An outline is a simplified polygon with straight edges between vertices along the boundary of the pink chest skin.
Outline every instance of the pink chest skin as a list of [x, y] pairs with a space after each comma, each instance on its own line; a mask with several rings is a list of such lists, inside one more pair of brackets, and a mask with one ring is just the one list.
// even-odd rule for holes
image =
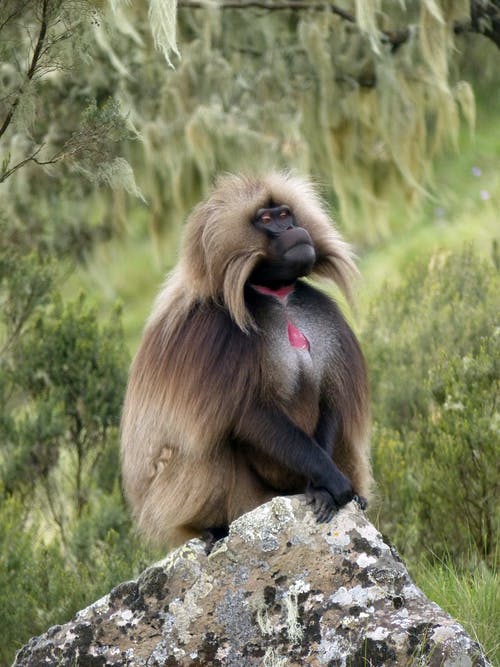
[[292, 347], [309, 351], [310, 349], [310, 344], [306, 336], [289, 321], [287, 322], [288, 329], [288, 338], [290, 343]]
[[[288, 338], [291, 346], [295, 348], [310, 351], [310, 344], [306, 336], [289, 320], [287, 322], [287, 328]], [[288, 296], [288, 295], [292, 293], [294, 289], [292, 285], [285, 286], [275, 290], [265, 286], [253, 285], [254, 288], [259, 292], [266, 295], [272, 296], [278, 299], [282, 302], [284, 302]]]

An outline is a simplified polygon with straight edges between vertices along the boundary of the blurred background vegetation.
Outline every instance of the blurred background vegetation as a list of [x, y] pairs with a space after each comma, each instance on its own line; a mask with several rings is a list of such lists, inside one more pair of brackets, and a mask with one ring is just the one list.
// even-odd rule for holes
[[158, 285], [175, 260], [179, 230], [190, 209], [207, 192], [217, 172], [290, 168], [312, 176], [319, 184], [341, 230], [357, 249], [363, 274], [355, 320], [370, 366], [374, 415], [373, 456], [379, 496], [370, 516], [401, 551], [419, 585], [484, 644], [491, 662], [500, 665], [499, 500], [500, 228], [500, 3], [496, 1], [403, 0], [341, 0], [331, 3], [291, 0], [179, 1], [176, 22], [171, 3], [159, 0], [129, 6], [116, 0], [4, 0], [0, 5], [0, 416], [0, 664], [7, 665], [27, 638], [67, 619], [75, 612], [162, 555], [149, 550], [135, 534], [120, 490], [117, 431], [128, 365]]

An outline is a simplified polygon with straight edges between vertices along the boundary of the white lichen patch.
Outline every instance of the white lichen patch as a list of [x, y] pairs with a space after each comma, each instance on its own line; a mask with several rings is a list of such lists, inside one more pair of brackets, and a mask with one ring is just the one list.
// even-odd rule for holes
[[411, 600], [418, 599], [424, 597], [422, 592], [413, 583], [409, 583], [403, 587], [402, 592], [402, 596], [407, 600]]
[[218, 647], [215, 655], [216, 659], [224, 663], [224, 661], [228, 658], [230, 651], [230, 645], [226, 642], [225, 642]]
[[455, 657], [447, 659], [443, 662], [443, 667], [473, 667], [474, 664], [469, 656], [462, 654], [462, 655]]
[[[158, 665], [164, 665], [167, 661], [173, 658], [177, 661], [173, 664], [183, 664], [183, 660], [187, 654], [185, 650], [174, 643], [169, 636], [168, 641], [161, 640], [156, 646], [148, 658], [147, 664]], [[139, 662], [136, 657], [136, 661], [129, 663], [135, 665], [140, 665], [145, 663]]]
[[288, 589], [290, 593], [294, 594], [296, 597], [300, 593], [308, 593], [310, 590], [310, 583], [302, 579], [297, 579], [294, 583], [290, 585], [289, 589]]
[[405, 646], [407, 641], [408, 636], [406, 632], [400, 632], [392, 630], [391, 631], [391, 638], [394, 645], [395, 646], [401, 648]]
[[113, 620], [118, 627], [136, 626], [138, 624], [139, 620], [130, 609], [121, 609], [116, 612], [110, 616], [110, 620]]
[[263, 658], [263, 663], [264, 667], [285, 667], [288, 663], [288, 658], [284, 656], [279, 655], [273, 647], [268, 647]]
[[186, 651], [183, 649], [179, 647], [174, 647], [173, 651], [172, 652], [173, 655], [176, 659], [181, 660], [186, 656]]
[[330, 601], [341, 606], [346, 606], [352, 604], [352, 596], [351, 591], [344, 587], [340, 587], [334, 595], [330, 596]]
[[110, 607], [109, 598], [109, 594], [104, 596], [76, 614], [76, 621], [83, 621], [88, 620], [92, 617], [96, 615], [104, 614], [108, 611]]
[[359, 557], [356, 560], [357, 565], [362, 568], [365, 568], [377, 562], [377, 558], [373, 556], [370, 556], [365, 553], [361, 553]]
[[194, 573], [200, 572], [202, 565], [202, 558], [204, 561], [206, 557], [205, 550], [205, 545], [202, 540], [195, 538], [169, 553], [166, 557], [156, 562], [142, 574], [147, 575], [149, 569], [160, 568], [164, 570], [169, 577], [174, 571], [180, 568], [191, 568]]
[[[446, 657], [443, 663], [443, 667], [472, 667], [477, 663], [471, 659], [472, 649], [472, 640], [464, 632], [463, 627], [451, 619], [448, 624], [445, 623], [434, 629], [431, 639], [436, 645], [447, 646], [444, 650]], [[483, 653], [482, 657], [487, 665], [486, 659]]]
[[281, 608], [284, 613], [280, 614], [278, 612], [270, 613], [271, 608], [266, 603], [263, 597], [253, 606], [258, 627], [261, 633], [265, 637], [270, 637], [278, 634], [285, 630], [291, 643], [295, 643], [301, 641], [304, 633], [299, 614], [299, 595], [310, 591], [310, 584], [301, 578], [292, 583], [281, 595], [277, 609]]
[[321, 624], [321, 641], [318, 648], [318, 652], [319, 664], [323, 665], [335, 663], [336, 667], [347, 667], [347, 657], [352, 649], [352, 645], [348, 639], [338, 634], [333, 628], [324, 628]]
[[359, 627], [361, 619], [368, 618], [369, 614], [362, 612], [358, 616], [348, 615], [342, 615], [340, 622], [340, 626], [345, 629], [355, 630]]
[[190, 595], [195, 599], [200, 599], [204, 598], [212, 591], [214, 586], [212, 577], [203, 571], [199, 578], [188, 592], [186, 596], [186, 600]]
[[385, 550], [389, 550], [388, 545], [384, 542], [382, 537], [378, 530], [371, 524], [367, 523], [361, 526], [357, 525], [356, 529], [360, 536], [366, 539], [373, 547]]
[[455, 627], [447, 626], [442, 625], [436, 628], [433, 633], [431, 638], [433, 642], [438, 643], [442, 643], [446, 641], [455, 637], [457, 633], [457, 629]]
[[419, 616], [416, 616], [414, 612], [410, 613], [406, 608], [402, 608], [388, 620], [387, 626], [390, 630], [393, 638], [397, 638], [400, 632], [403, 638], [406, 637], [407, 630], [416, 624], [426, 622], [430, 619]]
[[331, 546], [334, 552], [341, 551], [351, 543], [351, 533], [358, 530], [358, 518], [355, 512], [350, 506], [345, 506], [335, 517], [331, 524], [331, 528], [324, 536], [325, 541]]
[[211, 560], [218, 557], [222, 557], [227, 555], [229, 550], [227, 544], [227, 540], [223, 539], [218, 541], [215, 545], [208, 557]]
[[260, 539], [263, 551], [271, 551], [277, 549], [279, 545], [279, 537], [283, 530], [283, 526], [289, 522], [295, 520], [293, 504], [289, 498], [281, 497], [276, 497], [269, 503], [254, 510], [242, 516], [233, 522], [230, 527], [230, 536], [237, 535], [244, 541], [248, 543], [254, 543]]
[[374, 641], [382, 641], [386, 639], [390, 634], [388, 628], [380, 626], [373, 630], [366, 633], [366, 637]]
[[345, 531], [337, 529], [332, 529], [325, 537], [325, 541], [336, 550], [342, 550], [349, 545], [351, 538]]
[[134, 664], [135, 656], [135, 649], [133, 648], [127, 648], [124, 653], [124, 656], [126, 660], [130, 662], [130, 664]]
[[367, 609], [371, 606], [373, 602], [384, 598], [386, 594], [384, 590], [377, 586], [365, 587], [358, 585], [351, 588], [341, 587], [329, 598], [331, 603], [337, 604], [343, 607], [347, 607], [356, 606]]
[[358, 530], [359, 521], [357, 521], [357, 515], [350, 512], [344, 511], [340, 511], [337, 515], [336, 526], [338, 530], [343, 532], [348, 533], [354, 530]]
[[62, 643], [62, 647], [70, 646], [77, 637], [77, 635], [73, 632], [74, 631], [70, 628], [67, 632]]
[[263, 600], [261, 604], [257, 606], [256, 613], [256, 618], [257, 624], [263, 636], [271, 636], [273, 632], [274, 625], [272, 620], [269, 618], [268, 609]]
[[322, 593], [317, 593], [315, 594], [310, 596], [306, 602], [305, 607], [307, 610], [313, 607], [322, 605], [323, 602], [326, 596]]

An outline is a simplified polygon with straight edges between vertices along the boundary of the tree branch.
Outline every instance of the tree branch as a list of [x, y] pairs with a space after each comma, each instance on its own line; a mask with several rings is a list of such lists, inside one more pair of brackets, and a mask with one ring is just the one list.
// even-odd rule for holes
[[[275, 2], [271, 0], [220, 0], [217, 7], [223, 10], [230, 9], [243, 10], [253, 8], [274, 11], [290, 10], [295, 11], [328, 11], [355, 25], [356, 20], [354, 15], [340, 8], [331, 2], [307, 2], [307, 0], [279, 0]], [[458, 34], [466, 32], [473, 32], [481, 34], [490, 39], [500, 48], [500, 0], [470, 0], [471, 20], [458, 22], [454, 25], [454, 32]], [[410, 38], [410, 28], [381, 31], [381, 41], [392, 45], [392, 51], [396, 50]], [[196, 9], [210, 7], [209, 3], [202, 0], [178, 0], [178, 7]]]
[[[33, 153], [16, 164], [12, 167], [6, 170], [0, 174], [0, 183], [4, 182], [8, 178], [16, 171], [22, 167], [29, 162], [34, 161], [40, 164], [36, 157], [43, 147], [42, 143]], [[9, 162], [11, 160], [7, 160], [7, 167]]]
[[40, 166], [54, 165], [61, 161], [78, 153], [82, 149], [83, 143], [71, 145], [71, 140], [68, 140], [60, 150], [53, 154], [50, 158], [43, 160], [38, 159], [37, 156], [44, 147], [43, 143], [39, 145], [33, 153], [0, 174], [0, 183], [4, 182], [9, 177], [16, 171], [29, 162], [33, 162]]
[[[254, 8], [272, 11], [292, 10], [299, 11], [307, 10], [318, 11], [323, 11], [327, 10], [350, 22], [355, 23], [355, 19], [353, 15], [346, 11], [329, 2], [309, 2], [306, 0], [280, 0], [276, 1], [270, 0], [221, 0], [216, 6], [221, 9], [245, 9]], [[201, 0], [178, 0], [178, 7], [199, 9], [211, 6], [210, 4]]]
[[[41, 23], [37, 41], [29, 68], [26, 75], [27, 81], [31, 81], [36, 71], [45, 41], [48, 27], [48, 12], [50, 0], [43, 0], [42, 7]], [[21, 87], [8, 112], [0, 129], [0, 139], [6, 131], [12, 120], [15, 111], [18, 106], [26, 85], [26, 83]]]
[[29, 0], [24, 0], [24, 2], [19, 2], [9, 16], [8, 14], [0, 25], [0, 31], [4, 29], [6, 25], [16, 18], [18, 16], [22, 14], [29, 2]]

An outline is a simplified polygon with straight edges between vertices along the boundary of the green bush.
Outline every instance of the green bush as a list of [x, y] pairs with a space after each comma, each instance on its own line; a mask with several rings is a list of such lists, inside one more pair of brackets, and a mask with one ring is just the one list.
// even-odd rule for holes
[[115, 493], [94, 503], [94, 511], [72, 524], [72, 537], [70, 547], [63, 545], [58, 534], [41, 538], [37, 525], [27, 520], [29, 513], [19, 498], [11, 497], [5, 500], [0, 507], [0, 624], [3, 640], [0, 644], [0, 666], [11, 665], [15, 654], [32, 636], [45, 632], [50, 626], [66, 622], [79, 610], [109, 592], [112, 587], [144, 569], [158, 555], [143, 549], [139, 539], [133, 534], [119, 496]]
[[50, 259], [30, 239], [12, 238], [13, 229], [0, 221], [0, 258], [0, 396], [0, 591], [0, 626], [2, 630], [0, 665], [10, 665], [16, 652], [31, 636], [45, 631], [49, 626], [67, 621], [75, 612], [109, 591], [112, 587], [142, 569], [157, 555], [144, 549], [133, 532], [121, 492], [119, 474], [118, 427], [128, 364], [119, 311], [115, 311], [107, 321], [98, 316], [98, 308], [83, 297], [64, 302], [57, 287], [62, 275], [62, 265]]
[[498, 463], [500, 456], [500, 416], [499, 393], [500, 361], [500, 276], [495, 264], [481, 261], [470, 248], [460, 253], [436, 255], [429, 263], [421, 262], [411, 267], [401, 285], [382, 292], [371, 310], [363, 335], [371, 377], [374, 415], [373, 456], [380, 497], [380, 524], [407, 556], [420, 557], [423, 552], [470, 561], [471, 551], [481, 558], [492, 559], [500, 528]]

